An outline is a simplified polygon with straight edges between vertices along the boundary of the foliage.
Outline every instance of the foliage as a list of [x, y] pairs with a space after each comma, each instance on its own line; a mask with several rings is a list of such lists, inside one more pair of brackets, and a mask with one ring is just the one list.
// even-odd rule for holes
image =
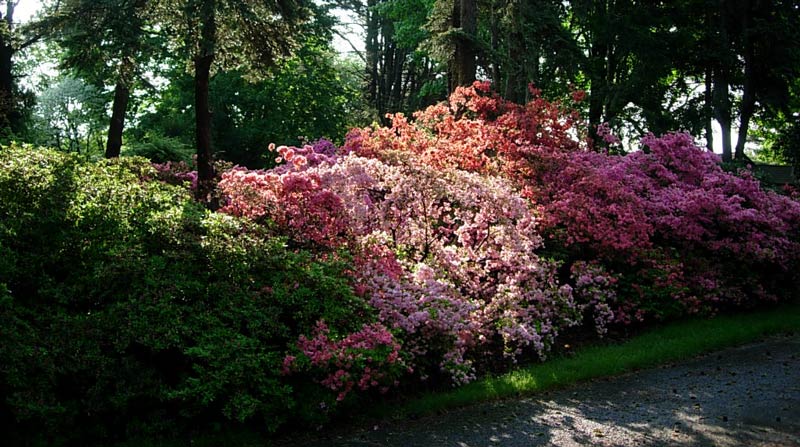
[[[522, 360], [546, 357], [559, 336], [579, 325], [603, 335], [611, 328], [663, 318], [752, 306], [796, 294], [800, 261], [800, 202], [762, 189], [748, 171], [723, 171], [716, 156], [698, 148], [689, 134], [675, 133], [643, 138], [641, 151], [619, 155], [600, 150], [579, 131], [583, 123], [567, 101], [547, 101], [533, 88], [528, 104], [516, 104], [493, 93], [487, 82], [456, 90], [448, 101], [416, 113], [413, 120], [394, 114], [391, 126], [351, 130], [341, 148], [324, 139], [297, 147], [271, 144], [267, 149], [273, 168], [260, 170], [218, 165], [220, 210], [211, 213], [191, 198], [198, 177], [187, 162], [150, 163], [135, 157], [90, 164], [71, 154], [17, 147], [0, 149], [0, 389], [2, 423], [17, 434], [74, 434], [67, 442], [108, 442], [122, 438], [184, 431], [200, 423], [274, 430], [291, 421], [319, 422], [372, 396], [422, 384], [462, 384]], [[612, 150], [620, 141], [605, 124], [594, 133]], [[579, 102], [585, 94], [575, 90], [572, 101]]]
[[[247, 73], [239, 71], [218, 72], [211, 81], [210, 92], [212, 99], [212, 125], [215, 151], [218, 157], [238, 164], [255, 168], [275, 165], [271, 157], [265, 157], [267, 142], [274, 141], [280, 144], [298, 145], [308, 138], [326, 137], [338, 141], [342, 140], [350, 121], [349, 114], [358, 107], [352, 101], [357, 95], [359, 81], [347, 75], [348, 67], [336, 65], [328, 45], [317, 39], [309, 39], [294, 56], [281, 62], [271, 69], [265, 79], [255, 80], [247, 79]], [[143, 140], [150, 134], [179, 140], [185, 145], [193, 146], [193, 123], [194, 91], [191, 78], [177, 66], [172, 73], [172, 82], [161, 94], [154, 111], [141, 117], [141, 123], [131, 136], [135, 140]]]
[[194, 152], [190, 145], [184, 143], [180, 139], [156, 135], [146, 135], [143, 139], [132, 144], [123, 151], [123, 155], [134, 156], [140, 156], [146, 158], [155, 163], [178, 162], [191, 162], [193, 153]]
[[65, 0], [59, 4], [55, 12], [43, 18], [39, 26], [49, 28], [51, 40], [57, 42], [62, 51], [60, 58], [60, 65], [91, 84], [101, 87], [121, 82], [131, 86], [135, 81], [144, 79], [144, 72], [157, 56], [162, 56], [163, 38], [153, 30], [153, 23], [146, 13], [147, 0], [122, 1], [118, 0]]
[[95, 155], [103, 152], [104, 146], [104, 133], [108, 118], [105, 111], [106, 99], [101, 90], [79, 79], [64, 76], [40, 94], [33, 116], [35, 143], [65, 151], [81, 153], [85, 155]]
[[348, 334], [373, 321], [364, 301], [353, 294], [344, 273], [348, 266], [346, 255], [321, 259], [303, 250], [287, 250], [283, 239], [258, 226], [225, 214], [209, 213], [193, 201], [188, 190], [151, 180], [156, 172], [141, 158], [88, 164], [71, 155], [29, 148], [13, 147], [0, 150], [0, 269], [4, 283], [0, 291], [0, 390], [4, 432], [19, 436], [58, 439], [71, 443], [108, 443], [120, 438], [182, 431], [202, 420], [211, 423], [229, 419], [272, 429], [320, 401], [302, 399], [319, 393], [319, 384], [282, 376], [284, 358], [301, 335], [314, 333], [319, 319]]

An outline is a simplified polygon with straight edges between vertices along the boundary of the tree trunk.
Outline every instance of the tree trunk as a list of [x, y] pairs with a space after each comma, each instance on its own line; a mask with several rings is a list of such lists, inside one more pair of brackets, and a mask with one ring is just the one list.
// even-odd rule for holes
[[740, 115], [740, 123], [738, 131], [738, 136], [734, 157], [738, 161], [749, 161], [748, 157], [745, 154], [744, 150], [749, 128], [749, 123], [754, 113], [755, 107], [755, 96], [752, 90], [752, 86], [748, 85], [748, 80], [745, 83]]
[[705, 86], [703, 111], [704, 115], [706, 139], [706, 147], [709, 152], [714, 152], [713, 117], [714, 116], [713, 109], [714, 100], [713, 85], [713, 66], [709, 55], [715, 46], [714, 40], [713, 29], [714, 24], [713, 15], [714, 11], [711, 4], [706, 3], [705, 8], [705, 18], [703, 23], [705, 30], [704, 43], [706, 56], [704, 60], [705, 65], [704, 82]]
[[212, 197], [213, 184], [215, 175], [213, 167], [212, 150], [211, 115], [209, 94], [210, 72], [214, 57], [216, 33], [215, 10], [214, 0], [204, 0], [201, 9], [201, 33], [200, 52], [194, 60], [195, 76], [195, 103], [196, 125], [197, 163], [198, 180], [196, 198], [213, 208]]
[[512, 9], [512, 21], [507, 39], [508, 55], [507, 53], [505, 96], [505, 98], [522, 105], [525, 101], [527, 93], [527, 80], [525, 74], [525, 60], [521, 60], [521, 55], [525, 54], [524, 35], [521, 29], [520, 18], [515, 16], [521, 14], [519, 2], [515, 2], [510, 6]]
[[368, 0], [366, 12], [366, 38], [365, 43], [366, 65], [366, 82], [365, 91], [367, 100], [371, 106], [378, 110], [378, 85], [379, 81], [378, 66], [378, 54], [379, 50], [378, 37], [380, 26], [377, 13], [374, 10], [378, 0]]
[[734, 158], [738, 161], [749, 161], [744, 152], [745, 145], [749, 128], [749, 123], [754, 113], [756, 100], [754, 84], [755, 70], [754, 64], [755, 55], [752, 40], [749, 35], [750, 31], [750, 10], [741, 16], [742, 24], [742, 31], [744, 38], [744, 74], [743, 95], [740, 110], [740, 121], [737, 144], [736, 143]]
[[[589, 79], [589, 122], [588, 135], [597, 150], [601, 147], [599, 143], [600, 138], [597, 132], [597, 128], [604, 119], [605, 106], [608, 102], [606, 98], [609, 94], [608, 75], [608, 57], [607, 32], [603, 29], [590, 29], [590, 39], [589, 56], [587, 62], [587, 75]], [[587, 16], [594, 16], [598, 22], [608, 24], [608, 6], [606, 1], [594, 2], [593, 6], [587, 12]]]
[[0, 126], [3, 136], [12, 136], [21, 130], [21, 115], [16, 104], [15, 91], [15, 85], [13, 75], [13, 58], [15, 51], [13, 44], [12, 34], [13, 28], [13, 15], [16, 2], [8, 1], [5, 15], [2, 19], [5, 23], [6, 30], [0, 33]]
[[713, 101], [713, 92], [712, 71], [710, 67], [707, 66], [705, 76], [704, 111], [704, 115], [706, 139], [706, 147], [709, 152], [714, 152], [714, 144], [713, 127], [712, 123], [713, 117], [712, 107]]
[[722, 147], [723, 151], [722, 158], [724, 162], [730, 162], [733, 158], [733, 154], [731, 140], [731, 123], [732, 119], [731, 110], [731, 103], [729, 93], [729, 82], [728, 71], [732, 62], [730, 54], [730, 43], [728, 40], [728, 24], [726, 18], [727, 7], [726, 0], [718, 0], [719, 16], [719, 47], [724, 55], [715, 70], [714, 77], [714, 114], [716, 119], [720, 125], [722, 136]]
[[129, 88], [125, 82], [121, 80], [116, 83], [114, 98], [112, 108], [112, 115], [109, 127], [107, 138], [105, 154], [105, 158], [114, 158], [119, 157], [121, 149], [125, 117], [129, 100], [130, 94]]
[[403, 111], [403, 106], [402, 102], [403, 96], [402, 90], [403, 84], [403, 75], [405, 66], [406, 56], [405, 50], [398, 48], [396, 48], [394, 53], [395, 61], [392, 74], [394, 81], [394, 85], [392, 89], [392, 111], [394, 112]]
[[589, 101], [589, 124], [588, 134], [593, 143], [597, 143], [599, 139], [597, 132], [597, 127], [601, 124], [604, 108], [606, 91], [605, 78], [604, 74], [606, 65], [605, 52], [601, 50], [602, 45], [598, 42], [593, 42], [590, 51], [590, 69], [589, 78], [590, 82]]
[[728, 89], [728, 83], [725, 74], [718, 74], [715, 78], [714, 86], [715, 106], [715, 118], [721, 127], [722, 139], [722, 158], [724, 162], [729, 162], [733, 160], [731, 137], [731, 107]]
[[452, 91], [458, 86], [465, 86], [470, 85], [476, 80], [476, 70], [477, 66], [476, 59], [477, 53], [475, 47], [475, 42], [477, 30], [477, 0], [455, 0], [454, 4], [453, 19], [453, 28], [460, 28], [461, 34], [456, 38], [454, 59], [452, 65], [451, 86], [450, 90]]
[[491, 47], [492, 55], [492, 62], [491, 66], [492, 74], [492, 83], [497, 89], [500, 85], [501, 81], [501, 69], [499, 57], [500, 39], [500, 29], [498, 14], [496, 10], [497, 6], [496, 1], [493, 1], [491, 5], [490, 30]]

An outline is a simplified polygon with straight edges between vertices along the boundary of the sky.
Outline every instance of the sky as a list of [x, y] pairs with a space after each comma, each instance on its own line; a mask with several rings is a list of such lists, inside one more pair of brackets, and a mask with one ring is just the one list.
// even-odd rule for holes
[[16, 7], [14, 17], [15, 21], [22, 22], [29, 20], [41, 7], [41, 0], [20, 0]]

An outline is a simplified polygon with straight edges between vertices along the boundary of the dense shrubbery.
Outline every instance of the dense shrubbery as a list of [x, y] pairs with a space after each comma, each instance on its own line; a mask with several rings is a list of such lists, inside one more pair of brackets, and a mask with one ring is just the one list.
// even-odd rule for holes
[[96, 439], [141, 435], [227, 418], [240, 421], [254, 421], [273, 429], [291, 415], [304, 411], [302, 380], [283, 376], [284, 356], [302, 334], [312, 334], [321, 319], [330, 324], [332, 337], [346, 336], [374, 319], [363, 300], [355, 296], [343, 270], [349, 265], [346, 257], [330, 256], [324, 259], [301, 249], [287, 250], [284, 239], [248, 221], [203, 210], [185, 189], [151, 180], [157, 172], [141, 158], [94, 164], [81, 163], [74, 157], [49, 151], [11, 147], [0, 150], [0, 283], [0, 390], [4, 430], [41, 435], [47, 445], [60, 437]]
[[[185, 164], [150, 165], [137, 158], [89, 165], [53, 152], [8, 147], [0, 152], [0, 369], [3, 420], [48, 427], [43, 433], [64, 433], [64, 427], [83, 427], [75, 436], [105, 438], [181, 429], [180, 423], [229, 419], [272, 429], [292, 418], [322, 418], [357, 399], [421, 381], [463, 383], [496, 366], [532, 356], [544, 358], [560, 332], [581, 324], [603, 334], [609, 326], [691, 313], [708, 313], [785, 296], [798, 282], [800, 207], [796, 201], [764, 190], [745, 172], [738, 176], [723, 172], [714, 156], [696, 148], [688, 135], [679, 134], [645, 138], [643, 151], [621, 156], [589, 151], [590, 144], [576, 138], [577, 117], [564, 106], [537, 98], [523, 107], [492, 95], [484, 84], [457, 91], [450, 101], [418, 113], [413, 121], [397, 115], [392, 127], [353, 130], [341, 151], [325, 140], [301, 148], [273, 147], [279, 166], [263, 172], [237, 167], [222, 172], [219, 184], [222, 209], [211, 214], [190, 199], [194, 175]], [[617, 144], [613, 136], [600, 129], [605, 145]]]

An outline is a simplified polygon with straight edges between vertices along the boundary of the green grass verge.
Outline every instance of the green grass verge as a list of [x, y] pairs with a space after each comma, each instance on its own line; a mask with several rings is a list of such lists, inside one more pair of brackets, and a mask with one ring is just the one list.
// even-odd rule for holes
[[500, 376], [483, 379], [449, 391], [429, 393], [392, 408], [385, 406], [377, 407], [371, 415], [379, 417], [395, 417], [420, 416], [487, 401], [529, 395], [546, 390], [565, 386], [595, 378], [617, 375], [630, 371], [687, 359], [704, 353], [753, 341], [765, 336], [789, 332], [800, 331], [800, 304], [792, 304], [773, 309], [744, 314], [721, 316], [711, 319], [694, 319], [672, 323], [649, 331], [617, 345], [592, 346], [577, 350], [573, 356], [554, 358], [542, 363], [531, 365]]

